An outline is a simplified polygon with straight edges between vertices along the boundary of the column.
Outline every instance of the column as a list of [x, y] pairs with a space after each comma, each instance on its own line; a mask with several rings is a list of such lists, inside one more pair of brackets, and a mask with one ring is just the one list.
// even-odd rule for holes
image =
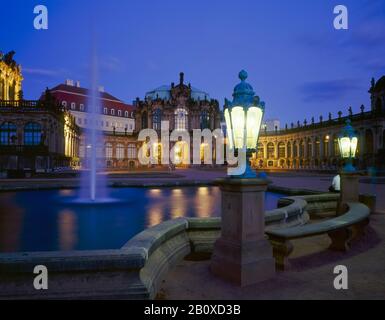
[[234, 283], [242, 287], [254, 284], [268, 279], [274, 276], [275, 272], [275, 263], [272, 254], [272, 248], [264, 234], [265, 223], [264, 218], [264, 202], [265, 192], [267, 188], [267, 181], [259, 179], [235, 179], [226, 178], [218, 181], [222, 194], [222, 225], [221, 236], [215, 243], [210, 268], [213, 274], [223, 279]]

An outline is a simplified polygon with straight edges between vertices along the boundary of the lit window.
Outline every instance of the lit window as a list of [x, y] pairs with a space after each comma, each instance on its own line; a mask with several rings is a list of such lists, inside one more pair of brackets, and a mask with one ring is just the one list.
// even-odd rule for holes
[[105, 155], [107, 159], [112, 159], [113, 152], [113, 148], [111, 143], [107, 143], [105, 146]]
[[161, 128], [161, 123], [162, 113], [160, 109], [158, 107], [153, 113], [153, 129], [156, 130], [160, 130]]
[[137, 155], [136, 152], [137, 152], [136, 147], [134, 144], [129, 144], [128, 146], [127, 153], [127, 157], [130, 159], [135, 159]]
[[115, 110], [113, 109], [111, 109], [111, 115], [115, 115]]
[[124, 145], [122, 144], [118, 144], [116, 148], [116, 158], [119, 160], [123, 160], [124, 158]]
[[186, 130], [187, 128], [187, 126], [188, 114], [186, 110], [181, 108], [177, 108], [179, 109], [176, 109], [174, 114], [175, 120], [175, 129], [178, 130]]

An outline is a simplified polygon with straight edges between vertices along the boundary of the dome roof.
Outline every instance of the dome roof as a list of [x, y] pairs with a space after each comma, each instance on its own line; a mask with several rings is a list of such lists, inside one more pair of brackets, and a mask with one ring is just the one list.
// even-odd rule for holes
[[[167, 100], [170, 99], [171, 95], [171, 86], [167, 85], [164, 85], [146, 93], [145, 97], [148, 99], [154, 100], [158, 98], [163, 100]], [[191, 98], [194, 100], [210, 100], [210, 97], [208, 93], [194, 87], [191, 87]]]
[[378, 80], [374, 86], [374, 89], [373, 87], [372, 92], [379, 92], [385, 90], [385, 76], [382, 77]]

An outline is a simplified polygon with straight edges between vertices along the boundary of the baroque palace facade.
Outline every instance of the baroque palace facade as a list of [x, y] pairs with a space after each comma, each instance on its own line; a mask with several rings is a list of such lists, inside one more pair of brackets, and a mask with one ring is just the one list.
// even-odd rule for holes
[[10, 176], [15, 175], [23, 176], [25, 172], [31, 172], [48, 171], [58, 167], [66, 167], [77, 164], [78, 144], [80, 132], [74, 118], [59, 105], [48, 92], [43, 100], [36, 101], [27, 101], [22, 98], [21, 84], [22, 78], [20, 66], [13, 60], [14, 51], [3, 56], [0, 62], [1, 85], [2, 95], [0, 101], [0, 171], [6, 170]]
[[[183, 131], [188, 132], [191, 138], [194, 129], [210, 129], [211, 131], [221, 128], [221, 113], [218, 101], [210, 98], [209, 94], [192, 86], [184, 83], [184, 73], [181, 71], [178, 85], [172, 84], [159, 87], [151, 91], [147, 92], [143, 101], [137, 99], [136, 103], [136, 126], [137, 132], [143, 129], [150, 128], [156, 130], [160, 139], [161, 122], [166, 120], [169, 124], [169, 131]], [[192, 142], [189, 151], [186, 142], [180, 141], [170, 142], [170, 149], [177, 145], [174, 149], [175, 153], [175, 158], [186, 163], [192, 163]], [[160, 141], [153, 148], [154, 155], [160, 164], [163, 148]], [[201, 143], [201, 162], [203, 159], [206, 145]], [[213, 155], [213, 160], [216, 157], [213, 149]]]
[[282, 130], [276, 130], [272, 132], [262, 131], [259, 140], [258, 151], [252, 160], [254, 167], [272, 169], [327, 169], [336, 170], [341, 163], [337, 138], [347, 119], [350, 119], [358, 135], [359, 143], [355, 165], [362, 169], [370, 167], [383, 167], [385, 159], [384, 155], [385, 147], [385, 76], [376, 82], [372, 80], [370, 91], [371, 97], [371, 110], [365, 111], [364, 105], [360, 106], [360, 112], [354, 114], [351, 106], [346, 117], [340, 111], [337, 118], [332, 118], [331, 113], [325, 121], [321, 116], [316, 124], [313, 117], [308, 124], [307, 121], [294, 123]]

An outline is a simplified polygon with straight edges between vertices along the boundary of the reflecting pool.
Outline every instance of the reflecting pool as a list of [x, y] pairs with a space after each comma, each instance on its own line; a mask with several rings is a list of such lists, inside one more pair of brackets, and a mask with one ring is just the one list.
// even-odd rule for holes
[[[203, 187], [159, 188], [118, 188], [109, 190], [110, 197], [121, 200], [115, 203], [98, 204], [94, 206], [90, 205], [73, 204], [70, 200], [78, 196], [78, 190], [49, 190], [12, 192], [0, 193], [0, 252], [35, 251], [70, 250], [111, 249], [120, 248], [132, 237], [146, 228], [156, 225], [166, 220], [181, 217], [211, 217], [220, 215], [220, 191], [218, 187]], [[283, 194], [266, 193], [266, 210], [275, 208], [278, 200]]]

